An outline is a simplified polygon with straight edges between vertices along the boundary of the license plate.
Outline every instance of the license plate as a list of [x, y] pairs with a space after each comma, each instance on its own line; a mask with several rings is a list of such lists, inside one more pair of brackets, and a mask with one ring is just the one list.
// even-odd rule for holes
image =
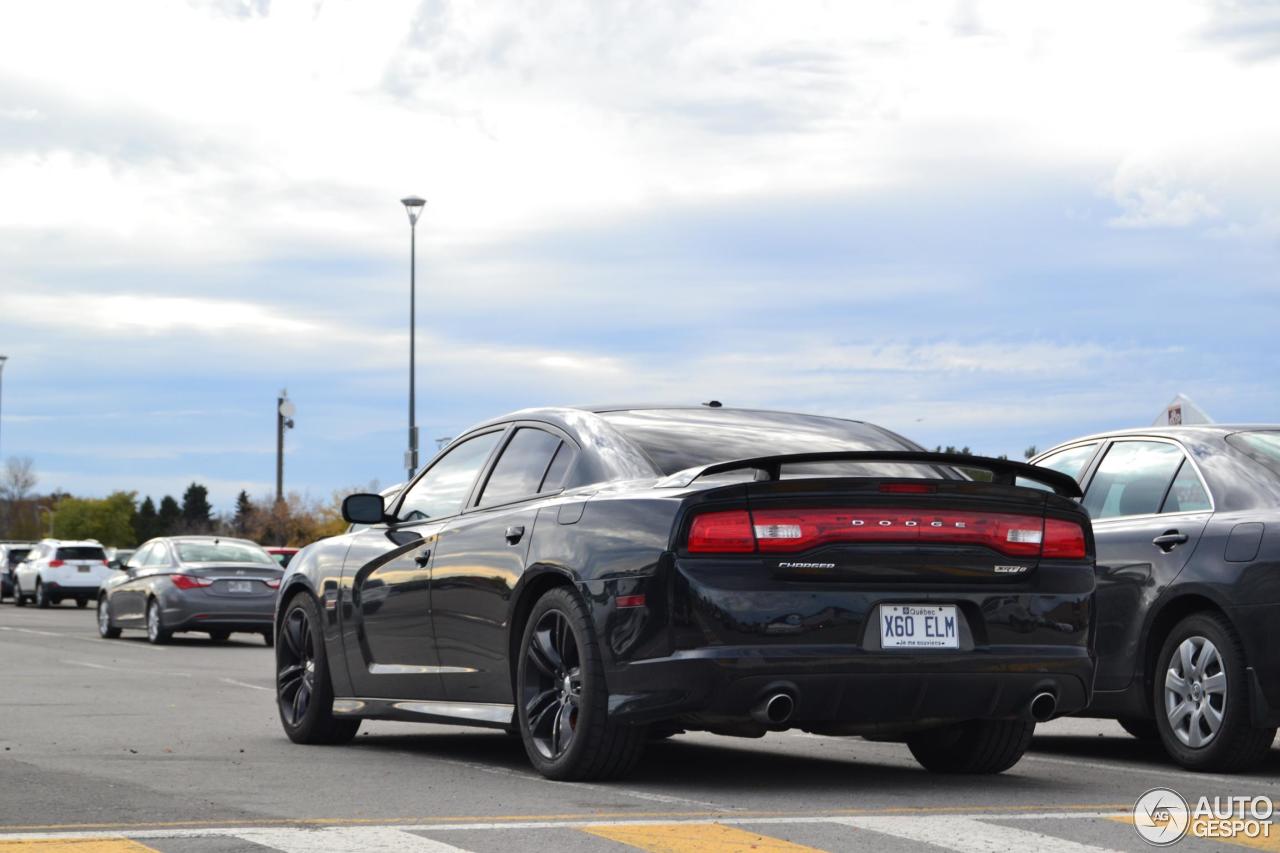
[[879, 605], [879, 616], [883, 648], [935, 648], [958, 649], [958, 617], [955, 605]]
[[228, 591], [231, 593], [251, 593], [253, 590], [253, 581], [228, 581]]
[[79, 565], [77, 568], [78, 572], [87, 573], [91, 571], [91, 566], [85, 565]]

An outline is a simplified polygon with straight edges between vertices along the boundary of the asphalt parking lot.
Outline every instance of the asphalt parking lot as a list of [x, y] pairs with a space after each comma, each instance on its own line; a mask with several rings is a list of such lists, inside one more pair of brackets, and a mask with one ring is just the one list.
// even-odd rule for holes
[[[1187, 796], [1265, 795], [1280, 799], [1280, 751], [1257, 772], [1236, 776], [1197, 775], [1182, 771], [1110, 722], [1064, 719], [1041, 727], [1032, 752], [1010, 772], [997, 777], [944, 777], [922, 771], [903, 746], [785, 733], [751, 741], [690, 733], [651, 746], [638, 772], [621, 783], [585, 784], [550, 782], [532, 771], [518, 742], [500, 733], [427, 725], [366, 723], [354, 745], [302, 748], [283, 738], [273, 705], [272, 653], [255, 635], [236, 635], [224, 645], [181, 634], [170, 646], [150, 646], [137, 631], [111, 642], [97, 637], [91, 608], [16, 609], [6, 602], [0, 618], [0, 850], [161, 851], [507, 851], [528, 849], [595, 850], [1046, 850], [1147, 849], [1126, 820], [1137, 796], [1153, 786], [1168, 786]], [[1187, 838], [1176, 849], [1231, 849], [1226, 842]], [[1280, 851], [1280, 836], [1246, 845]]]

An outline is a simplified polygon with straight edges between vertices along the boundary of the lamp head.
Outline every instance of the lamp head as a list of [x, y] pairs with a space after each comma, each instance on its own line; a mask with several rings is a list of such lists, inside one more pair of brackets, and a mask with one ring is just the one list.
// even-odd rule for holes
[[415, 225], [426, 202], [425, 199], [415, 196], [409, 196], [400, 200], [405, 207], [411, 226]]

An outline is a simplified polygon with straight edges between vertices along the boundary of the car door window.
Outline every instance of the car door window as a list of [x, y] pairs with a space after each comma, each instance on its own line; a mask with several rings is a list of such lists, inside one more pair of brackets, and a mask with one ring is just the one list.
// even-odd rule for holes
[[1084, 505], [1093, 519], [1097, 519], [1158, 513], [1176, 473], [1184, 458], [1182, 451], [1175, 445], [1151, 441], [1117, 441], [1107, 451], [1086, 491]]
[[1190, 461], [1184, 459], [1161, 508], [1161, 513], [1204, 511], [1212, 510], [1211, 502], [1199, 477]]
[[402, 522], [441, 518], [454, 515], [461, 511], [475, 480], [503, 432], [496, 430], [461, 442], [438, 459], [426, 474], [411, 487], [398, 510], [397, 517]]
[[484, 487], [479, 502], [479, 506], [493, 506], [532, 496], [538, 493], [550, 466], [562, 443], [559, 437], [537, 428], [523, 427], [516, 430], [495, 465]]

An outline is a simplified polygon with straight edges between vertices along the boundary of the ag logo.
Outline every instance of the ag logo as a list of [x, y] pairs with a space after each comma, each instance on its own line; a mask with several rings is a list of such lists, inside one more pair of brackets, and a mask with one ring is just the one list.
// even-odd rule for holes
[[1185, 799], [1175, 791], [1165, 788], [1152, 788], [1139, 797], [1133, 808], [1133, 821], [1135, 828], [1144, 841], [1155, 846], [1169, 846], [1181, 840], [1187, 833], [1190, 820], [1190, 809]]

